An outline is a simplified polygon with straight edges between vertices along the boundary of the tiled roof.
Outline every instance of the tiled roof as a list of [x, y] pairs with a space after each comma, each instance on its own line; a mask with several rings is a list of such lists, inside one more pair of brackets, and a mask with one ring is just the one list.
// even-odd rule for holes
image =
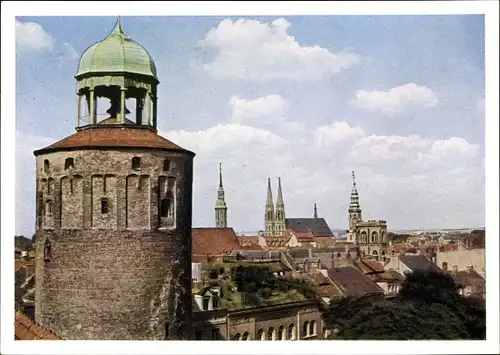
[[447, 244], [443, 244], [438, 247], [438, 251], [441, 252], [455, 251], [458, 250], [458, 246], [457, 243], [449, 243]]
[[62, 340], [53, 333], [42, 326], [34, 322], [25, 315], [19, 312], [15, 312], [15, 339], [18, 340]]
[[399, 257], [401, 262], [405, 264], [407, 267], [413, 271], [417, 270], [422, 271], [439, 271], [440, 269], [427, 258], [422, 255], [404, 255]]
[[162, 137], [152, 130], [127, 127], [97, 127], [82, 130], [55, 143], [39, 150], [35, 151], [35, 155], [46, 153], [52, 151], [72, 149], [113, 148], [152, 148], [168, 150], [182, 151], [195, 154], [186, 150]]
[[382, 294], [384, 293], [383, 289], [358, 270], [356, 268], [347, 266], [348, 267], [344, 267], [328, 269], [328, 276], [334, 281], [337, 286], [341, 287], [348, 296], [355, 297], [360, 297], [369, 294]]
[[298, 242], [315, 242], [315, 238], [312, 232], [294, 232]]
[[485, 283], [485, 279], [478, 273], [474, 270], [470, 271], [465, 271], [449, 272], [449, 273], [457, 282], [458, 283], [463, 286], [473, 285], [475, 283]]
[[331, 230], [327, 224], [324, 218], [286, 218], [286, 227], [300, 233], [301, 232], [312, 232], [315, 237], [326, 237], [324, 236], [332, 237], [334, 236]]
[[394, 270], [385, 270], [384, 272], [375, 274], [367, 275], [372, 281], [377, 282], [403, 282], [405, 279], [405, 277]]
[[204, 255], [213, 256], [226, 255], [230, 254], [233, 250], [238, 250], [242, 248], [238, 241], [233, 229], [231, 228], [192, 228], [192, 255]]
[[315, 237], [316, 243], [317, 243], [322, 246], [328, 247], [332, 247], [335, 245], [336, 241], [337, 240], [333, 237], [325, 237], [319, 236], [321, 237]]
[[258, 244], [259, 240], [259, 236], [239, 236], [238, 239], [241, 245], [252, 244]]
[[461, 243], [467, 248], [484, 248], [485, 246], [485, 232], [483, 231], [475, 231], [475, 233], [472, 233], [468, 235], [461, 240]]
[[341, 291], [330, 279], [319, 272], [312, 272], [310, 273], [306, 273], [298, 274], [296, 277], [300, 278], [310, 282], [313, 286], [313, 290], [317, 296], [322, 297], [326, 297], [330, 298], [337, 295], [342, 295]]
[[18, 271], [23, 268], [27, 265], [31, 264], [33, 262], [30, 260], [15, 260], [15, 271]]

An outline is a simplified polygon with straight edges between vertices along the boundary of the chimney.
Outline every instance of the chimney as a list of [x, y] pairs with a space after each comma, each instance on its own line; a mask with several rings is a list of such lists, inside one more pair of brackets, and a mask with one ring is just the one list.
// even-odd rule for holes
[[458, 267], [459, 266], [455, 265], [453, 267], [453, 272], [458, 272]]
[[473, 270], [474, 272], [474, 266], [472, 265], [468, 265], [467, 267], [467, 271], [468, 273], [472, 273]]
[[312, 258], [312, 249], [308, 249], [308, 257], [311, 258]]

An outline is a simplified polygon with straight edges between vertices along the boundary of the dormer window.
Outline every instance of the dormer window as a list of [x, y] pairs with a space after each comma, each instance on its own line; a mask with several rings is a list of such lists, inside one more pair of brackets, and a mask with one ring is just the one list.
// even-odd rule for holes
[[163, 170], [165, 171], [169, 171], [170, 169], [171, 163], [170, 165], [170, 160], [166, 159], [165, 159], [163, 163]]
[[47, 173], [49, 172], [50, 165], [49, 160], [45, 159], [44, 162], [44, 172]]
[[110, 213], [109, 212], [109, 203], [107, 198], [102, 198], [101, 201], [101, 213], [104, 214]]
[[141, 161], [139, 157], [134, 157], [132, 160], [132, 169], [135, 170], [140, 170]]
[[74, 159], [72, 158], [66, 158], [65, 163], [65, 170], [72, 168], [74, 168]]

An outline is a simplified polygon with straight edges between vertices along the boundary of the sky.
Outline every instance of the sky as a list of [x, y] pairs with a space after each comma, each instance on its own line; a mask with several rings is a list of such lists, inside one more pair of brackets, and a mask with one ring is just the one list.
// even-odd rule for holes
[[[313, 217], [313, 203], [332, 229], [346, 229], [348, 225], [348, 207], [352, 182], [351, 171], [355, 171], [363, 219], [386, 219], [389, 230], [484, 227], [485, 221], [485, 124], [484, 15], [362, 16], [159, 17], [121, 17], [123, 32], [147, 49], [155, 61], [160, 82], [158, 89], [158, 133], [179, 145], [195, 152], [193, 191], [193, 227], [214, 227], [214, 207], [218, 182], [218, 162], [222, 163], [224, 185], [228, 207], [228, 224], [237, 232], [263, 229], [268, 176], [276, 198], [278, 176], [281, 178], [287, 217]], [[32, 152], [74, 133], [76, 109], [76, 73], [80, 55], [91, 45], [107, 36], [114, 26], [117, 17], [16, 17], [16, 234], [30, 236], [34, 233], [35, 209], [35, 162]]]

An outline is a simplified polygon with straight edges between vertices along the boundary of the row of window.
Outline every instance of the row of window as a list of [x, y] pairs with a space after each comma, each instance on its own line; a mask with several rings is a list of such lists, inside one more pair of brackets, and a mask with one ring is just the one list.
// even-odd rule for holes
[[[296, 340], [295, 331], [295, 326], [292, 322], [288, 327], [286, 331], [284, 326], [280, 326], [276, 335], [275, 327], [270, 327], [266, 333], [263, 329], [258, 329], [256, 336], [256, 340]], [[304, 322], [302, 330], [302, 338], [316, 335], [316, 321], [312, 320], [314, 321], [309, 322], [309, 321]], [[234, 335], [233, 340], [250, 340], [249, 332], [244, 332], [243, 334], [237, 333]]]
[[[173, 204], [174, 200], [172, 191], [168, 191], [166, 197], [161, 200], [159, 208], [159, 213], [160, 217], [165, 218], [173, 217]], [[110, 204], [108, 198], [101, 198], [101, 214], [108, 214], [110, 210]], [[53, 203], [50, 199], [46, 201], [44, 215], [48, 217], [53, 216]]]
[[[131, 166], [133, 170], [140, 170], [141, 168], [141, 158], [137, 157], [133, 157], [131, 162]], [[74, 168], [74, 158], [66, 158], [65, 163], [65, 170], [67, 170], [71, 168]], [[166, 159], [165, 159], [163, 163], [163, 170], [165, 171], [169, 171], [171, 166], [171, 164], [170, 160]], [[50, 167], [50, 163], [48, 159], [44, 159], [44, 171], [45, 173], [49, 173]]]

